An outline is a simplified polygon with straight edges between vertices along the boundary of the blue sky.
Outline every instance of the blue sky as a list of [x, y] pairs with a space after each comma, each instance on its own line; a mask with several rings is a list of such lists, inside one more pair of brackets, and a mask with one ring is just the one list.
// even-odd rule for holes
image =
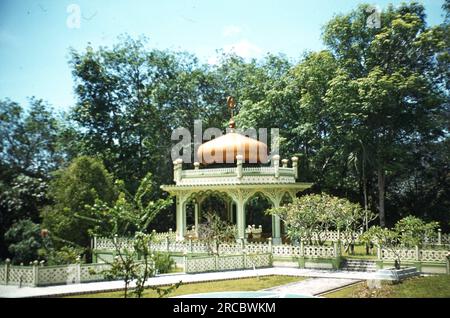
[[[333, 15], [350, 11], [360, 3], [369, 3], [384, 9], [388, 3], [399, 4], [403, 1], [315, 0], [298, 0], [294, 1], [274, 0], [171, 0], [163, 1], [149, 0], [145, 1], [131, 0], [43, 0], [39, 1], [21, 0], [0, 0], [0, 99], [9, 98], [26, 106], [28, 97], [33, 96], [46, 100], [57, 109], [66, 110], [75, 103], [71, 71], [68, 65], [68, 47], [83, 50], [89, 42], [95, 47], [116, 44], [118, 35], [127, 34], [133, 37], [144, 35], [149, 38], [149, 48], [184, 50], [196, 54], [204, 63], [214, 63], [216, 50], [233, 51], [246, 58], [263, 56], [267, 52], [284, 54], [293, 59], [298, 59], [305, 50], [318, 50], [324, 47], [321, 42], [321, 28]], [[442, 0], [423, 0], [428, 16], [428, 23], [433, 25], [442, 22]], [[72, 4], [80, 9], [80, 28], [69, 27], [73, 15]]]

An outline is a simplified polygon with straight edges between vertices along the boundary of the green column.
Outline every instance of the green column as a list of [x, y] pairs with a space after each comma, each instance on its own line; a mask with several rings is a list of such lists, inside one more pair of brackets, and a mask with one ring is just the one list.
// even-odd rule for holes
[[194, 209], [195, 229], [196, 234], [198, 235], [198, 231], [199, 217], [199, 203], [196, 201], [194, 201]]
[[233, 201], [226, 201], [227, 220], [228, 222], [232, 223], [233, 221], [233, 216], [232, 218], [233, 210]]
[[[272, 241], [274, 245], [278, 245], [282, 243], [281, 236], [281, 224], [279, 216], [275, 215], [273, 215], [272, 218]], [[273, 203], [274, 208], [278, 208], [279, 206], [279, 202], [275, 201]]]
[[236, 204], [237, 211], [236, 222], [238, 234], [238, 239], [245, 239], [245, 225], [246, 227], [245, 220], [245, 206], [243, 200], [239, 200]]
[[233, 225], [235, 223], [234, 216], [234, 205], [235, 205], [233, 201], [231, 201], [231, 212], [230, 217], [230, 221]]
[[186, 231], [186, 215], [185, 204], [184, 200], [181, 200], [177, 195], [176, 202], [176, 226], [177, 224], [176, 233], [176, 239], [179, 240], [184, 240], [184, 236]]

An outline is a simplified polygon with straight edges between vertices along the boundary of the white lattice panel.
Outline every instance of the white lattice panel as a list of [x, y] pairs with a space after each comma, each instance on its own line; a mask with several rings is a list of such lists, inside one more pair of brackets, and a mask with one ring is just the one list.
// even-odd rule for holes
[[293, 247], [294, 246], [285, 244], [286, 245], [274, 245], [272, 249], [273, 249], [273, 252], [274, 256], [290, 256], [294, 255], [293, 252]]
[[220, 254], [241, 254], [242, 252], [242, 248], [240, 244], [220, 244], [219, 246], [219, 250]]
[[442, 234], [441, 239], [441, 243], [444, 244], [450, 244], [450, 234]]
[[265, 243], [250, 243], [245, 246], [247, 253], [255, 254], [253, 253], [266, 253], [270, 251], [270, 249], [269, 244]]
[[232, 270], [244, 268], [244, 259], [242, 255], [238, 256], [228, 256], [218, 257], [217, 260], [218, 263], [217, 270]]
[[416, 251], [413, 249], [401, 249], [394, 251], [386, 249], [383, 248], [381, 252], [382, 254], [382, 259], [391, 260], [397, 259], [397, 253], [401, 260], [416, 260], [417, 258]]
[[168, 238], [170, 242], [176, 239], [176, 233], [174, 232], [161, 232], [159, 233], [155, 233], [154, 236], [155, 241], [159, 242], [164, 241]]
[[445, 250], [420, 250], [420, 260], [424, 261], [441, 262], [445, 261], [447, 256], [450, 252]]
[[256, 254], [254, 255], [247, 255], [246, 258], [246, 266], [247, 268], [251, 268], [255, 267], [256, 268], [265, 267], [269, 267], [271, 264], [271, 255], [269, 254]]
[[188, 252], [189, 250], [189, 245], [183, 242], [172, 242], [169, 246], [169, 251], [172, 252], [177, 252], [181, 253]]
[[80, 267], [80, 278], [81, 282], [99, 281], [104, 279], [104, 276], [103, 271], [109, 269], [111, 265], [105, 264], [82, 264]]
[[161, 252], [166, 252], [168, 251], [167, 247], [167, 243], [165, 242], [161, 242], [159, 243], [151, 243], [150, 245], [150, 249], [154, 251]]
[[38, 273], [38, 277], [39, 285], [63, 284], [78, 283], [78, 265], [61, 265], [63, 266], [40, 267]]
[[208, 248], [207, 245], [199, 242], [193, 242], [191, 246], [190, 247], [190, 251], [193, 253], [206, 253], [208, 252]]
[[10, 266], [9, 277], [8, 283], [13, 284], [20, 284], [24, 285], [29, 286], [33, 285], [33, 268], [30, 266]]
[[334, 257], [334, 249], [333, 247], [319, 246], [304, 246], [304, 255], [305, 257], [318, 258], [330, 258]]
[[193, 258], [188, 258], [186, 261], [186, 266], [185, 271], [188, 273], [194, 273], [201, 272], [214, 271], [216, 268], [216, 262], [214, 257], [197, 257]]
[[99, 237], [97, 238], [96, 239], [96, 249], [113, 250], [115, 249], [115, 247], [112, 240], [111, 240], [107, 238]]

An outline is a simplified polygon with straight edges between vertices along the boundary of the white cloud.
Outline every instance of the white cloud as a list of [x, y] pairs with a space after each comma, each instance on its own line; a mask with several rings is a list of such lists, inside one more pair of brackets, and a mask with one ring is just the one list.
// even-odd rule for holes
[[210, 65], [218, 65], [219, 63], [219, 59], [217, 55], [213, 56], [208, 57], [207, 62]]
[[239, 34], [242, 31], [240, 27], [234, 25], [224, 26], [222, 33], [224, 37], [231, 37], [231, 36]]
[[227, 52], [234, 53], [244, 58], [250, 58], [257, 57], [262, 53], [262, 49], [247, 40], [244, 39], [234, 44], [224, 46], [224, 51]]

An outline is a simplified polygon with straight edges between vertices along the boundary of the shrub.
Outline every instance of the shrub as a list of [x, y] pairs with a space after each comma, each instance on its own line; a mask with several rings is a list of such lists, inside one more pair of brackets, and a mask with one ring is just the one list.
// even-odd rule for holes
[[13, 224], [9, 230], [5, 233], [5, 237], [6, 241], [11, 243], [8, 248], [9, 252], [13, 254], [13, 263], [28, 263], [38, 259], [38, 251], [42, 245], [42, 240], [40, 236], [40, 226], [28, 219], [25, 219]]
[[175, 263], [175, 261], [171, 258], [169, 254], [161, 253], [156, 253], [154, 257], [156, 271], [157, 269], [159, 273], [167, 273], [174, 267]]

